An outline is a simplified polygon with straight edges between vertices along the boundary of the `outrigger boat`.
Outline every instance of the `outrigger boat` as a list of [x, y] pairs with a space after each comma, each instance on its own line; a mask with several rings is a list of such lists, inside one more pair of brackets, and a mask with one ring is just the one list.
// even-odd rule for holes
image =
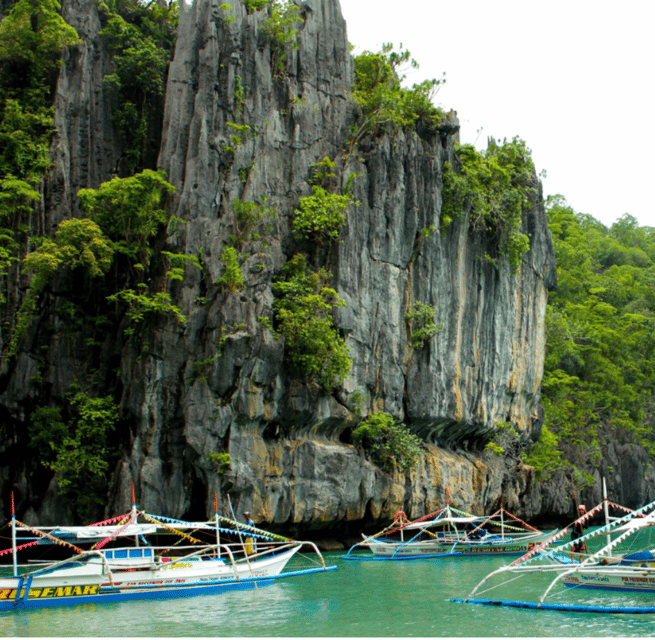
[[[0, 555], [13, 554], [13, 575], [0, 579], [0, 611], [65, 605], [201, 595], [236, 589], [246, 589], [269, 584], [276, 579], [300, 576], [338, 569], [335, 565], [328, 567], [314, 543], [291, 540], [219, 515], [216, 507], [214, 522], [187, 522], [137, 511], [135, 503], [130, 513], [93, 525], [82, 527], [31, 527], [17, 521], [14, 512], [12, 495], [12, 547]], [[69, 548], [75, 553], [67, 559], [18, 565], [17, 552], [43, 544]], [[299, 553], [304, 544], [315, 552], [317, 561], [304, 556], [311, 566], [299, 566], [292, 571], [283, 571], [290, 560]], [[152, 546], [146, 536], [168, 540], [164, 546]], [[84, 550], [80, 545], [89, 543], [91, 548]], [[210, 538], [209, 542], [200, 541], [199, 537]], [[170, 543], [170, 534], [178, 537]], [[125, 544], [126, 537], [131, 539], [129, 546]]]
[[[574, 523], [512, 563], [492, 572], [476, 585], [466, 599], [452, 599], [453, 602], [510, 607], [603, 613], [655, 613], [655, 606], [638, 606], [631, 604], [625, 606], [615, 603], [592, 605], [585, 602], [574, 602], [571, 596], [575, 589], [655, 595], [655, 550], [644, 550], [616, 553], [620, 546], [625, 547], [647, 528], [655, 526], [655, 502], [633, 511], [607, 501], [606, 496], [602, 503], [579, 518]], [[521, 586], [522, 596], [538, 588], [539, 581], [535, 582], [535, 576], [551, 576], [546, 588], [541, 582], [541, 595], [535, 595], [535, 600], [515, 600], [490, 596], [509, 582], [525, 578], [526, 587]], [[552, 547], [577, 523], [587, 521], [603, 509], [605, 513], [606, 524], [574, 540]], [[599, 548], [588, 554], [572, 553], [573, 544], [591, 541], [595, 539], [603, 540]], [[609, 506], [629, 512], [622, 517], [609, 520], [608, 511]], [[557, 596], [558, 602], [546, 601], [550, 595]], [[570, 588], [563, 591], [555, 588], [561, 585]], [[485, 598], [473, 597], [486, 594]]]
[[[523, 555], [548, 537], [548, 533], [542, 532], [527, 524], [501, 507], [489, 517], [477, 516], [455, 509], [447, 504], [444, 508], [413, 521], [407, 521], [404, 512], [397, 513], [391, 526], [380, 533], [367, 537], [362, 542], [351, 547], [344, 559], [372, 559], [359, 555], [352, 555], [353, 551], [368, 547], [375, 559], [397, 560], [439, 558], [459, 555], [470, 557]], [[396, 538], [389, 537], [395, 534]]]

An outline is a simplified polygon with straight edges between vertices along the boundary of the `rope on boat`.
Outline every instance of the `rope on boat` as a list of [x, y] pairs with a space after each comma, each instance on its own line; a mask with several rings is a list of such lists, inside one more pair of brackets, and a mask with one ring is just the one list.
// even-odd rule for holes
[[[576, 523], [583, 523], [587, 520], [591, 519], [594, 515], [603, 509], [604, 505], [601, 503], [576, 520], [574, 522], [555, 534], [550, 538], [534, 548], [510, 564], [510, 566], [517, 566], [526, 563], [542, 552], [547, 547], [553, 542], [562, 538]], [[591, 533], [576, 539], [569, 544], [577, 543], [586, 539], [589, 537], [593, 537]], [[592, 533], [597, 536], [598, 531]]]
[[[496, 512], [489, 516], [477, 527], [472, 531], [467, 534], [469, 536], [476, 531], [492, 520], [494, 517], [502, 512], [520, 523], [525, 527], [539, 533], [539, 530], [538, 530], [524, 522], [517, 517], [501, 507]], [[457, 514], [467, 517], [477, 518], [478, 516], [461, 511], [451, 507], [451, 510]], [[502, 527], [515, 531], [522, 532], [524, 529], [513, 526], [503, 522]], [[501, 526], [499, 522], [493, 522], [494, 525]]]
[[36, 535], [47, 538], [54, 543], [63, 546], [73, 549], [76, 553], [80, 554], [84, 552], [82, 549], [72, 544], [41, 531], [33, 528], [23, 523], [16, 520], [16, 524], [22, 528]]
[[[523, 521], [521, 519], [507, 511], [506, 509], [502, 508], [502, 511], [507, 515], [513, 518], [520, 523], [525, 527], [533, 531], [538, 532], [540, 531]], [[505, 524], [504, 526], [509, 526]]]
[[621, 505], [616, 504], [612, 502], [608, 501], [608, 506], [610, 506], [623, 511], [627, 513], [631, 513], [633, 510], [628, 508]]
[[[112, 524], [117, 521], [129, 516], [131, 514], [125, 514], [100, 522], [92, 524], [86, 526], [93, 527], [102, 526]], [[38, 545], [38, 541], [33, 541], [16, 547], [16, 551], [20, 551], [30, 547]], [[13, 552], [13, 548], [8, 548], [0, 551], [0, 557], [9, 554]], [[41, 534], [48, 538], [52, 540], [52, 537], [47, 534]], [[26, 528], [28, 527], [17, 521], [17, 524]], [[78, 547], [72, 547], [76, 549]]]
[[381, 532], [373, 536], [371, 536], [366, 540], [373, 538], [378, 537], [384, 534], [390, 535], [402, 529], [408, 528], [406, 527], [411, 524], [416, 524], [439, 515], [446, 510], [446, 507], [426, 515], [418, 519], [414, 520], [410, 522], [406, 522], [403, 526], [397, 527], [391, 531], [390, 529], [396, 525], [396, 520], [388, 527]]
[[509, 566], [517, 566], [527, 562], [533, 558], [537, 554], [539, 554], [552, 543], [561, 538], [570, 530], [568, 526], [556, 533], [545, 541], [535, 547], [519, 558], [513, 561]]
[[[119, 536], [128, 526], [136, 521], [136, 517], [132, 518], [131, 514], [127, 514], [127, 516], [121, 520], [119, 524], [123, 524], [123, 526], [117, 530], [117, 531], [106, 538], [93, 545], [90, 549], [98, 550], [102, 548], [109, 542]], [[123, 523], [123, 522], [127, 517], [127, 522]]]
[[219, 519], [224, 521], [240, 529], [255, 533], [261, 536], [279, 540], [285, 542], [292, 542], [293, 540], [289, 538], [283, 536], [259, 529], [256, 527], [244, 524], [226, 517], [219, 515]]
[[497, 589], [497, 588], [505, 585], [522, 578], [524, 576], [521, 574], [509, 579], [506, 581], [490, 587], [488, 589], [479, 592], [479, 596], [490, 591]]
[[[33, 541], [16, 547], [16, 551], [17, 551], [34, 546], [38, 544], [38, 541]], [[11, 553], [13, 552], [13, 548], [9, 548], [4, 550], [0, 551], [0, 556], [6, 555]]]
[[[490, 516], [485, 520], [477, 527], [467, 534], [469, 537], [480, 529], [488, 522], [494, 517], [498, 514], [501, 513], [501, 509], [500, 509]], [[454, 508], [453, 511], [457, 512]]]
[[[223, 516], [219, 515], [219, 519], [226, 522], [235, 527], [257, 534], [264, 539], [276, 539], [285, 542], [292, 542], [292, 539], [247, 525]], [[159, 519], [163, 521], [183, 525], [189, 525], [189, 522], [168, 517], [158, 516]], [[207, 523], [203, 523], [208, 531], [215, 531], [216, 529], [214, 521], [208, 521]], [[219, 528], [220, 532], [231, 533], [235, 533], [234, 530]]]
[[296, 555], [303, 558], [311, 563], [315, 564], [318, 566], [322, 564], [319, 562], [299, 552]]
[[166, 529], [171, 532], [184, 538], [196, 544], [203, 544], [201, 541], [191, 536], [169, 526], [156, 519], [152, 516], [141, 511], [141, 515], [147, 520], [153, 523]]

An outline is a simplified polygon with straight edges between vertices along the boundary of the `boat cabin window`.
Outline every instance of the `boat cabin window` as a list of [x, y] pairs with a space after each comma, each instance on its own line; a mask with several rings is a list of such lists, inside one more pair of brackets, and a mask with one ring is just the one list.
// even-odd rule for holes
[[152, 558], [153, 554], [153, 550], [149, 548], [136, 548], [134, 549], [122, 549], [108, 550], [104, 553], [107, 559], [115, 559], [136, 558]]

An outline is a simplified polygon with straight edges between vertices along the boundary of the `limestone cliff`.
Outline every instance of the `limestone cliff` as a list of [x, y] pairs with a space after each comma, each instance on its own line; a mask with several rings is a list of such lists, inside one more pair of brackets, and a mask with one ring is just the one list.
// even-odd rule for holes
[[[104, 386], [116, 379], [122, 419], [120, 459], [113, 471], [106, 511], [110, 515], [125, 508], [133, 481], [141, 507], [173, 516], [205, 516], [215, 491], [229, 492], [236, 510], [249, 509], [257, 521], [286, 531], [299, 527], [334, 529], [390, 517], [399, 508], [414, 518], [442, 503], [444, 484], [450, 484], [456, 505], [482, 512], [502, 502], [526, 517], [541, 509], [532, 491], [531, 468], [507, 466], [494, 456], [476, 453], [498, 422], [510, 422], [527, 440], [538, 435], [541, 423], [539, 393], [544, 355], [544, 319], [548, 289], [555, 284], [554, 258], [538, 181], [531, 206], [524, 211], [522, 229], [531, 241], [517, 274], [501, 263], [496, 267], [482, 259], [490, 247], [463, 222], [452, 223], [444, 234], [420, 232], [440, 225], [444, 164], [452, 161], [458, 123], [452, 114], [438, 132], [399, 132], [364, 140], [355, 154], [343, 153], [359, 112], [350, 97], [355, 74], [339, 0], [309, 0], [298, 5], [303, 19], [296, 50], [289, 50], [284, 75], [273, 75], [270, 46], [262, 34], [265, 12], [247, 14], [241, 0], [229, 0], [230, 11], [208, 0], [182, 5], [177, 44], [169, 70], [159, 163], [177, 192], [167, 206], [183, 222], [165, 238], [175, 252], [202, 255], [203, 271], [187, 269], [185, 281], [171, 291], [188, 319], [185, 325], [162, 321], [144, 349], [115, 326], [106, 335], [96, 357]], [[310, 167], [324, 157], [339, 158], [340, 181], [357, 172], [353, 190], [361, 206], [351, 209], [331, 264], [335, 288], [347, 304], [336, 315], [354, 363], [345, 384], [330, 395], [289, 378], [283, 366], [284, 345], [257, 321], [271, 314], [273, 278], [298, 247], [289, 226], [300, 197], [309, 193]], [[63, 0], [63, 15], [78, 31], [84, 43], [68, 54], [60, 75], [56, 103], [57, 137], [52, 149], [54, 168], [43, 193], [43, 229], [50, 233], [60, 220], [78, 212], [77, 190], [111, 179], [121, 153], [102, 79], [112, 61], [98, 38], [99, 18], [94, 0]], [[26, 460], [24, 427], [33, 404], [58, 403], [86, 365], [84, 350], [73, 346], [51, 315], [70, 282], [50, 294], [15, 360], [4, 364], [0, 400], [3, 406], [2, 501], [13, 486], [25, 516], [44, 523], [67, 518], [54, 484], [37, 487]], [[425, 456], [412, 474], [385, 475], [348, 442], [358, 412], [386, 411], [400, 418], [425, 440]], [[263, 197], [278, 212], [266, 249], [257, 241], [247, 247], [243, 291], [229, 294], [214, 284], [225, 268], [220, 254], [236, 224], [230, 203]], [[423, 350], [412, 349], [405, 315], [415, 301], [435, 305], [442, 329]], [[228, 450], [233, 464], [224, 478], [215, 474], [207, 454]], [[248, 125], [252, 134], [230, 151], [231, 121]], [[38, 372], [40, 385], [29, 382]]]

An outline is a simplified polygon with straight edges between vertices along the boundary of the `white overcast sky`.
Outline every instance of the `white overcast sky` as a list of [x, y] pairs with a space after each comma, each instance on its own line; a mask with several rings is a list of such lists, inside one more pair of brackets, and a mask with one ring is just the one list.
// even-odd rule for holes
[[433, 101], [439, 106], [456, 110], [461, 124], [460, 139], [484, 150], [488, 136], [500, 141], [520, 136], [531, 150], [538, 173], [545, 169], [544, 196], [561, 193], [577, 212], [588, 213], [609, 226], [626, 212], [635, 217], [641, 226], [655, 226], [655, 207], [652, 196], [655, 144], [655, 0], [626, 0], [622, 2], [575, 0], [404, 0], [340, 0], [354, 54], [367, 50], [378, 51], [383, 43], [403, 44], [420, 65], [420, 69], [407, 74], [409, 84], [446, 73], [446, 81]]

